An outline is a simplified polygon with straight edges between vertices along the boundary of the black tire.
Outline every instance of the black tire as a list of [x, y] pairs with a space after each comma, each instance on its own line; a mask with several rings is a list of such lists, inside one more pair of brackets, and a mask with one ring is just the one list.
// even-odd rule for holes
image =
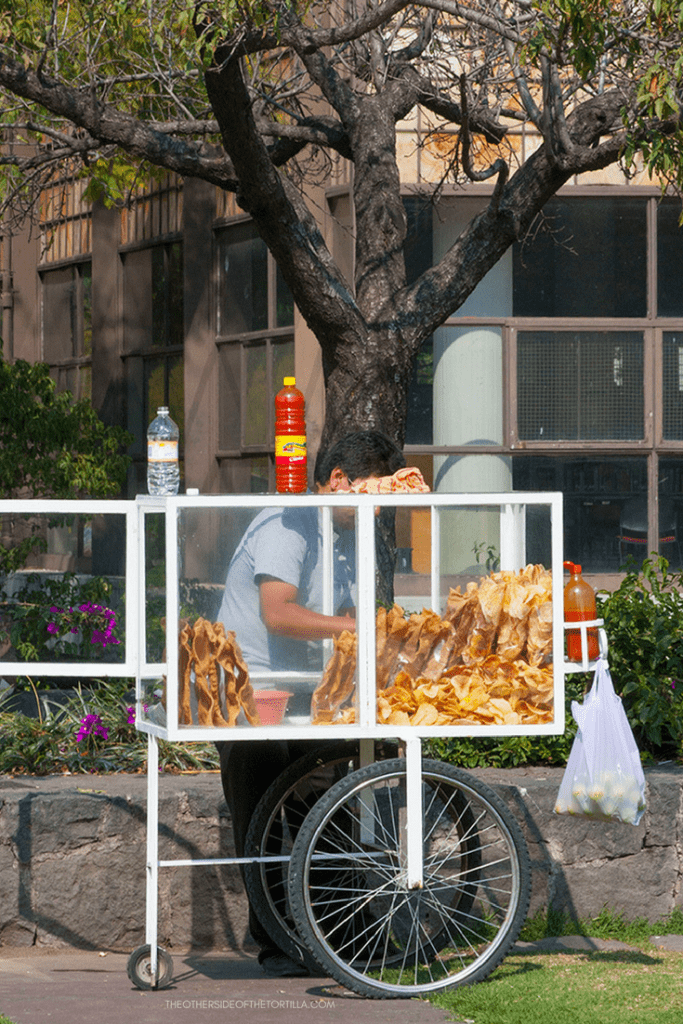
[[[318, 800], [336, 782], [358, 767], [359, 749], [358, 740], [331, 742], [325, 750], [317, 747], [291, 764], [267, 790], [254, 811], [245, 841], [245, 857], [289, 855], [300, 828], [308, 813]], [[312, 974], [321, 974], [322, 970], [298, 935], [289, 909], [288, 886], [288, 861], [276, 863], [262, 864], [252, 862], [245, 865], [244, 874], [245, 886], [251, 907], [275, 945], [293, 959], [304, 963]], [[376, 757], [396, 756], [396, 745], [383, 743], [376, 745]]]
[[289, 868], [289, 900], [296, 931], [324, 971], [350, 990], [369, 998], [406, 998], [484, 979], [503, 959], [515, 941], [527, 915], [530, 895], [530, 862], [524, 838], [512, 814], [493, 790], [461, 769], [435, 761], [422, 761], [423, 814], [422, 818], [423, 888], [409, 891], [403, 882], [401, 828], [405, 803], [405, 760], [398, 759], [373, 764], [342, 779], [310, 811], [295, 840]]
[[134, 985], [142, 990], [161, 989], [167, 988], [171, 983], [173, 975], [173, 962], [169, 953], [161, 947], [157, 947], [157, 974], [156, 979], [151, 970], [151, 948], [148, 944], [139, 947], [131, 953], [127, 965], [127, 971], [129, 978]]

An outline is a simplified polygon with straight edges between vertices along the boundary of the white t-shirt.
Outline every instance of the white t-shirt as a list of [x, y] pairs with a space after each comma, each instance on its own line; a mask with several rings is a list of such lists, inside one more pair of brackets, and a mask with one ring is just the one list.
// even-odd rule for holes
[[[234, 630], [249, 670], [294, 671], [314, 670], [323, 666], [321, 642], [310, 642], [269, 634], [260, 615], [259, 581], [266, 575], [297, 587], [297, 603], [318, 612], [322, 611], [323, 584], [322, 539], [319, 510], [312, 508], [273, 508], [261, 510], [246, 530], [230, 563], [223, 598], [217, 617], [228, 630]], [[334, 614], [353, 605], [352, 588], [355, 577], [355, 536], [353, 531], [341, 531], [334, 539]]]

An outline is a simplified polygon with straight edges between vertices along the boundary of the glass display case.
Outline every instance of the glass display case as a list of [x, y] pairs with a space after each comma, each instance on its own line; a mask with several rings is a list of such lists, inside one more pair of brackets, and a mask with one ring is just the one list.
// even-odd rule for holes
[[[141, 665], [137, 676], [138, 729], [173, 740], [328, 737], [439, 736], [561, 733], [564, 728], [564, 655], [562, 609], [562, 495], [545, 493], [501, 494], [265, 495], [142, 497], [137, 498]], [[312, 613], [292, 625], [265, 605], [261, 583], [286, 583], [285, 598]]]

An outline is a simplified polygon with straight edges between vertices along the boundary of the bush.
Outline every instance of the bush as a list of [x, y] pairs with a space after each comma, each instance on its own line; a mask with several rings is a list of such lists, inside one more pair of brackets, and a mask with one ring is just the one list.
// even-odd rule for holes
[[609, 662], [615, 688], [622, 698], [626, 712], [641, 750], [657, 759], [680, 758], [683, 753], [683, 593], [683, 576], [679, 573], [670, 573], [668, 560], [658, 555], [644, 562], [640, 570], [630, 569], [617, 591], [606, 595], [601, 611], [609, 643]]

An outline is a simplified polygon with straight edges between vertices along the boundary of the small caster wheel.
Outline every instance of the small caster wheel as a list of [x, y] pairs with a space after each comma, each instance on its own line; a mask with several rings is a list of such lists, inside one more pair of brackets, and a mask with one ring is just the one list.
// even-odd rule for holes
[[157, 976], [155, 980], [151, 970], [151, 946], [147, 944], [139, 947], [131, 953], [127, 966], [127, 972], [131, 982], [139, 988], [145, 990], [168, 988], [171, 982], [173, 973], [173, 963], [170, 954], [161, 947], [157, 947]]

